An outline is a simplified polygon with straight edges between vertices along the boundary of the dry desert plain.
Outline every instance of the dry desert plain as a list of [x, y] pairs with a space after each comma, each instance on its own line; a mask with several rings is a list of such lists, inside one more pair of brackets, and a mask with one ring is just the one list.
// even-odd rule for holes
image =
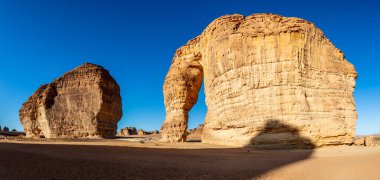
[[0, 140], [0, 179], [346, 179], [380, 179], [380, 146], [374, 147], [344, 146], [318, 148], [313, 150], [258, 150], [250, 148], [234, 148], [226, 146], [219, 146], [204, 144], [200, 142], [174, 143], [162, 143], [151, 141], [142, 141], [135, 137], [127, 139], [89, 140], [46, 140], [4, 139]]

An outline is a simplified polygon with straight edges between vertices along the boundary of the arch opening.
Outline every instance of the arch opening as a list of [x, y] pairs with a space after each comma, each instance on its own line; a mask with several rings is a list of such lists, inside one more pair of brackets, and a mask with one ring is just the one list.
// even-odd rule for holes
[[198, 94], [198, 99], [197, 103], [193, 106], [189, 113], [188, 125], [186, 142], [201, 142], [201, 137], [207, 111], [207, 107], [205, 101], [204, 84], [204, 80]]

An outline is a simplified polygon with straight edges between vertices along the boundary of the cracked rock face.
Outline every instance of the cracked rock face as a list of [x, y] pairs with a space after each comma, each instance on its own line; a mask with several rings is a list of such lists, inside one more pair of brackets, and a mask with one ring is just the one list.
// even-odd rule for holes
[[25, 102], [19, 112], [20, 119], [25, 131], [27, 137], [65, 138], [108, 138], [112, 137], [116, 134], [117, 122], [122, 118], [122, 109], [119, 85], [103, 67], [92, 64], [86, 63], [66, 73], [61, 77], [48, 84], [40, 86], [36, 92]]
[[[343, 53], [333, 45], [315, 25], [305, 20], [297, 18], [289, 18], [271, 14], [256, 14], [246, 17], [239, 15], [226, 15], [215, 20], [197, 37], [191, 40], [176, 51], [169, 71], [165, 79], [163, 90], [166, 110], [166, 118], [162, 126], [162, 141], [176, 142], [186, 140], [186, 132], [188, 120], [188, 113], [197, 100], [203, 77], [207, 109], [202, 138], [202, 142], [213, 144], [240, 146], [257, 146], [272, 142], [290, 143], [295, 142], [295, 138], [300, 138], [313, 146], [349, 144], [353, 141], [357, 116], [353, 95], [357, 74], [353, 65], [346, 60]], [[280, 125], [273, 125], [272, 121]]]

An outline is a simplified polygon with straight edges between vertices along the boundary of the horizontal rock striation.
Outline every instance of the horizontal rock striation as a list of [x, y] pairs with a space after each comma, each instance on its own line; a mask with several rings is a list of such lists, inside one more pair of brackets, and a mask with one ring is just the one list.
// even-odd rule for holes
[[86, 63], [65, 74], [61, 77], [48, 84], [40, 86], [37, 90], [23, 105], [19, 112], [20, 119], [25, 131], [27, 137], [65, 138], [108, 138], [113, 137], [116, 133], [117, 123], [122, 116], [121, 101], [119, 85], [103, 67], [88, 63]]
[[240, 15], [227, 15], [214, 20], [200, 35], [177, 50], [174, 57], [163, 87], [166, 112], [166, 118], [162, 128], [162, 141], [181, 141], [185, 140], [188, 117], [188, 113], [197, 100], [198, 93], [204, 76], [206, 103], [208, 109], [203, 130], [202, 141], [206, 143], [239, 146], [269, 147], [273, 142], [285, 144], [298, 143], [294, 146], [300, 147], [299, 143], [304, 141], [305, 147], [310, 147], [328, 145], [350, 144], [353, 140], [357, 116], [353, 95], [357, 74], [353, 65], [346, 60], [343, 53], [333, 45], [315, 25], [305, 20], [298, 18], [291, 18], [270, 14], [255, 14], [247, 17]]

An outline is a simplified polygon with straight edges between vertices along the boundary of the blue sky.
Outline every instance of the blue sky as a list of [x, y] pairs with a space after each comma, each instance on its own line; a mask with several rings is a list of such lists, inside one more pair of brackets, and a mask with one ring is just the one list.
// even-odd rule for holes
[[[355, 98], [359, 116], [357, 126], [357, 134], [380, 133], [380, 78], [378, 74], [380, 63], [378, 56], [380, 48], [380, 20], [379, 1], [369, 0], [322, 0], [318, 1], [292, 0], [283, 1], [273, 0], [193, 0], [189, 1], [167, 0], [102, 1], [88, 0], [43, 1], [37, 0], [0, 0], [0, 126], [6, 125], [10, 128], [22, 129], [18, 116], [18, 111], [23, 103], [39, 86], [50, 82], [64, 73], [87, 61], [104, 66], [118, 82], [121, 88], [124, 115], [118, 127], [133, 126], [149, 130], [159, 129], [165, 117], [165, 111], [163, 103], [162, 85], [176, 49], [200, 33], [213, 20], [221, 15], [237, 13], [247, 15], [264, 12], [303, 18], [315, 23], [335, 45], [345, 53], [347, 59], [354, 64], [359, 74], [355, 94]], [[203, 88], [199, 100], [190, 114], [189, 127], [195, 127], [202, 122], [207, 109], [204, 103]]]

